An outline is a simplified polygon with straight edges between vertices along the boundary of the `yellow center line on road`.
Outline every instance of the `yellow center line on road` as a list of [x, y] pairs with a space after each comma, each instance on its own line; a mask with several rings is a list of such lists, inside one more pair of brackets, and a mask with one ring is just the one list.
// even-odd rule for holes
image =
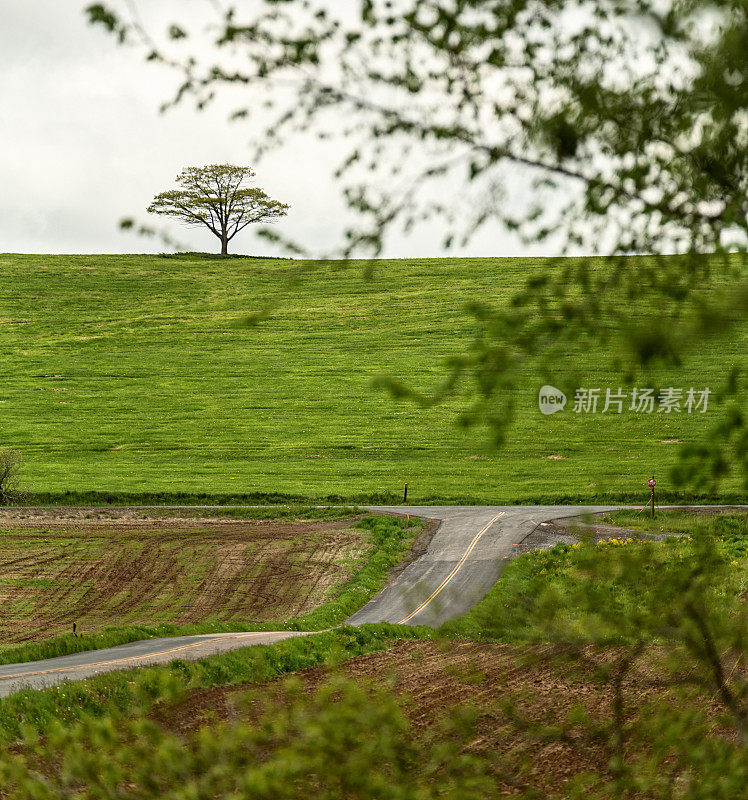
[[[173, 648], [140, 655], [79, 665], [0, 676], [0, 681], [92, 668], [137, 661], [177, 652], [217, 642], [233, 639], [240, 639], [267, 635], [267, 632], [253, 632], [249, 633], [229, 635], [178, 646]], [[456, 575], [472, 552], [481, 538], [488, 530], [505, 512], [498, 512], [487, 524], [482, 530], [477, 533], [459, 561], [448, 575], [426, 600], [425, 600], [410, 614], [396, 624], [403, 624], [409, 621], [431, 603]]]
[[196, 643], [182, 645], [169, 649], [141, 655], [111, 660], [65, 667], [54, 668], [31, 672], [26, 672], [10, 675], [0, 676], [0, 681], [5, 680], [63, 672], [135, 661], [176, 652], [216, 642], [232, 639], [250, 638], [248, 637], [267, 635], [267, 632], [253, 632], [236, 635], [229, 635], [201, 641]]
[[402, 624], [406, 623], [423, 610], [448, 584], [462, 567], [480, 539], [488, 530], [505, 512], [502, 511], [495, 515], [482, 530], [478, 532], [459, 561], [449, 574], [427, 599], [420, 604], [412, 613], [395, 624]]

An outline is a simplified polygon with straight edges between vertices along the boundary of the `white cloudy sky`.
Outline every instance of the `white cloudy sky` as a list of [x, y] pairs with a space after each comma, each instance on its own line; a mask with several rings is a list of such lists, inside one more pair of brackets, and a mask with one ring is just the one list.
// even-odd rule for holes
[[[114, 40], [86, 23], [81, 0], [0, 0], [0, 248], [0, 252], [71, 253], [146, 252], [164, 249], [159, 243], [119, 231], [118, 220], [127, 215], [146, 219], [145, 209], [154, 194], [171, 186], [178, 171], [186, 165], [221, 162], [247, 163], [252, 125], [227, 123], [225, 111], [217, 107], [199, 114], [186, 107], [161, 115], [157, 108], [174, 87], [174, 76], [144, 63], [140, 51], [115, 45]], [[271, 195], [293, 206], [290, 215], [280, 223], [283, 232], [318, 253], [338, 243], [346, 212], [331, 174], [337, 155], [308, 136], [299, 138], [262, 161], [258, 168], [258, 183]], [[443, 256], [436, 228], [427, 226], [408, 235], [391, 235], [383, 255], [391, 257]], [[482, 256], [531, 254], [516, 238], [497, 227], [485, 231], [465, 248], [450, 254]], [[153, 12], [199, 23], [210, 4], [205, 0], [138, 0], [145, 16]], [[217, 243], [211, 233], [181, 228], [174, 222], [172, 232], [193, 250], [214, 250]], [[272, 247], [247, 230], [232, 243], [235, 252], [272, 254]]]

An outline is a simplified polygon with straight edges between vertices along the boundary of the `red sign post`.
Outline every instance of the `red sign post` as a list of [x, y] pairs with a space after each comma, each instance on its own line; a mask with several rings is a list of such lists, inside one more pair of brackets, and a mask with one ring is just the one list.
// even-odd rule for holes
[[647, 484], [651, 490], [651, 516], [654, 517], [655, 515], [655, 491], [656, 481], [653, 473], [652, 478], [648, 479]]

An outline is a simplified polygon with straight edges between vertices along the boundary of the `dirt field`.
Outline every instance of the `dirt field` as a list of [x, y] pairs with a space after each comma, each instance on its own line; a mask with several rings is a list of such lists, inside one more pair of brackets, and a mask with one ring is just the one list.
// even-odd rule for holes
[[84, 514], [43, 515], [14, 512], [0, 516], [0, 642], [11, 643], [36, 640], [71, 631], [73, 622], [86, 634], [114, 625], [174, 623], [178, 624], [235, 620], [259, 622], [299, 617], [324, 601], [332, 586], [349, 578], [366, 547], [365, 532], [351, 528], [352, 520], [297, 523], [186, 519], [155, 520], [134, 518], [131, 514], [108, 520], [88, 520]]
[[[550, 651], [525, 646], [464, 642], [400, 641], [387, 651], [354, 658], [342, 664], [342, 673], [361, 681], [388, 682], [404, 698], [416, 735], [428, 735], [442, 724], [451, 708], [471, 706], [481, 710], [475, 738], [465, 744], [468, 749], [496, 753], [515, 767], [521, 780], [541, 791], [558, 791], [565, 781], [589, 769], [605, 773], [611, 754], [602, 736], [592, 736], [579, 725], [566, 724], [564, 741], [543, 741], [538, 737], [528, 736], [526, 730], [536, 723], [562, 725], [570, 711], [578, 705], [597, 721], [611, 716], [613, 692], [589, 679], [577, 676], [547, 657]], [[275, 681], [257, 691], [251, 703], [246, 703], [246, 687], [220, 687], [192, 691], [181, 704], [160, 707], [152, 716], [175, 734], [188, 735], [209, 720], [229, 720], [257, 716], [262, 710], [282, 702], [282, 681]], [[648, 701], [667, 702], [668, 694], [651, 660], [642, 657], [641, 664], [627, 679], [625, 692], [627, 721]], [[296, 672], [310, 692], [329, 676], [323, 667]], [[500, 701], [511, 698], [522, 719], [511, 721], [498, 705]], [[514, 793], [510, 785], [505, 786], [507, 797]]]

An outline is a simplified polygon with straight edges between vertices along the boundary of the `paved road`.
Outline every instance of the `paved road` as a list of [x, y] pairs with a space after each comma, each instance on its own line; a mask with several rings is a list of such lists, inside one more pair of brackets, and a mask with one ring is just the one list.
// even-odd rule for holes
[[[378, 513], [408, 514], [441, 521], [440, 526], [423, 555], [413, 562], [373, 600], [345, 621], [352, 625], [385, 621], [402, 624], [435, 626], [464, 614], [484, 596], [497, 580], [516, 547], [542, 522], [583, 513], [612, 510], [614, 506], [575, 507], [571, 506], [430, 506], [418, 507], [388, 506], [367, 508]], [[89, 651], [42, 661], [0, 666], [0, 697], [24, 687], [40, 688], [68, 680], [85, 678], [102, 672], [170, 661], [176, 658], [192, 660], [252, 644], [268, 644], [305, 633], [292, 632], [217, 634], [151, 639], [96, 651]]]
[[178, 658], [193, 660], [255, 644], [269, 644], [291, 637], [308, 635], [303, 632], [253, 632], [225, 633], [149, 639], [104, 649], [89, 651], [33, 662], [0, 666], [0, 697], [8, 695], [23, 688], [42, 688], [58, 684], [66, 680], [80, 680], [105, 672], [141, 666], [164, 663]]
[[348, 624], [357, 625], [374, 622], [389, 622], [401, 624], [438, 626], [446, 621], [463, 615], [484, 597], [497, 580], [516, 547], [542, 522], [583, 513], [613, 510], [613, 506], [576, 507], [560, 506], [446, 506], [392, 507], [369, 507], [370, 511], [399, 514], [404, 513], [442, 521], [426, 552], [403, 571], [398, 578], [365, 606], [346, 620]]

